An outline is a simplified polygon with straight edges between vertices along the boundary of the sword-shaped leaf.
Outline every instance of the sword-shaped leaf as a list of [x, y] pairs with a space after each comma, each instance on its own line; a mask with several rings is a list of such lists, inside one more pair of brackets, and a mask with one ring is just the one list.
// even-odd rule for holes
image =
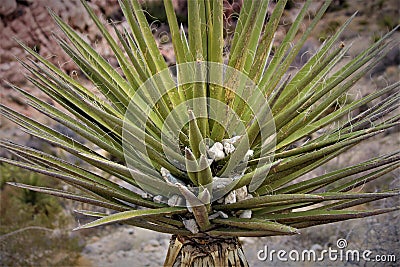
[[113, 223], [135, 219], [139, 219], [145, 218], [149, 216], [153, 216], [157, 218], [159, 216], [167, 215], [180, 214], [187, 212], [186, 208], [169, 207], [165, 208], [152, 209], [138, 210], [132, 210], [121, 212], [114, 214], [101, 218], [89, 223], [78, 227], [73, 230], [85, 229], [103, 225]]

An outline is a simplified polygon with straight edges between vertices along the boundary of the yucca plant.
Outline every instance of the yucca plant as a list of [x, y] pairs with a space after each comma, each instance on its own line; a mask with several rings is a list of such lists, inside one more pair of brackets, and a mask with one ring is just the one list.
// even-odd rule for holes
[[[248, 266], [238, 238], [297, 234], [303, 228], [394, 211], [397, 207], [368, 210], [353, 209], [357, 205], [399, 195], [399, 188], [373, 193], [355, 192], [351, 190], [380, 177], [399, 167], [399, 150], [307, 180], [297, 179], [350, 149], [357, 149], [357, 144], [399, 124], [399, 114], [394, 114], [399, 104], [398, 82], [352, 102], [339, 104], [339, 99], [384, 56], [389, 49], [398, 44], [388, 41], [395, 29], [335, 71], [334, 68], [350, 48], [337, 40], [355, 15], [342, 25], [298, 71], [289, 75], [289, 68], [313, 29], [331, 3], [326, 0], [313, 17], [305, 31], [298, 34], [312, 1], [306, 1], [281, 42], [273, 42], [287, 0], [279, 1], [266, 21], [269, 1], [244, 1], [232, 39], [227, 48], [224, 42], [223, 0], [188, 0], [188, 32], [179, 26], [171, 0], [163, 0], [176, 58], [176, 66], [168, 68], [139, 3], [135, 0], [121, 0], [120, 4], [129, 28], [114, 25], [116, 40], [84, 0], [83, 5], [112, 49], [120, 67], [115, 69], [51, 10], [53, 18], [68, 39], [56, 35], [59, 44], [94, 85], [99, 93], [94, 93], [24, 44], [20, 43], [30, 55], [30, 63], [20, 62], [31, 74], [26, 78], [60, 105], [56, 107], [13, 85], [33, 108], [76, 132], [88, 141], [82, 143], [5, 106], [1, 106], [2, 115], [23, 127], [26, 132], [54, 144], [84, 161], [86, 165], [80, 166], [55, 156], [5, 140], [1, 141], [0, 145], [19, 157], [13, 159], [1, 158], [1, 161], [57, 178], [75, 187], [76, 191], [71, 192], [16, 183], [12, 185], [90, 204], [115, 211], [111, 214], [82, 210], [77, 212], [99, 218], [76, 229], [83, 229], [116, 222], [120, 222], [172, 235], [165, 266]], [[371, 107], [359, 114], [352, 113], [366, 103]]]

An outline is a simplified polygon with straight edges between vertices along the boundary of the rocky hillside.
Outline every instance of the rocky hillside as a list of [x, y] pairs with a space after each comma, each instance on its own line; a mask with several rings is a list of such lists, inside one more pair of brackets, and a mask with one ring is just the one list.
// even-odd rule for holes
[[[60, 33], [46, 9], [50, 8], [72, 26], [110, 62], [117, 68], [117, 61], [111, 56], [112, 52], [98, 33], [96, 27], [84, 10], [78, 0], [0, 0], [0, 102], [22, 113], [32, 115], [49, 124], [54, 124], [37, 112], [29, 108], [21, 99], [18, 94], [7, 85], [5, 81], [11, 82], [52, 103], [50, 99], [25, 82], [25, 72], [18, 62], [16, 58], [24, 59], [26, 55], [12, 38], [18, 38], [60, 67], [74, 78], [84, 81], [82, 74], [58, 46], [53, 36]], [[305, 44], [292, 69], [294, 70], [302, 65], [327, 37], [331, 35], [344, 21], [357, 11], [357, 16], [342, 37], [344, 45], [353, 45], [347, 58], [353, 57], [399, 23], [400, 0], [335, 0], [315, 30], [311, 39]], [[82, 239], [86, 244], [81, 257], [77, 264], [81, 266], [132, 266], [131, 262], [140, 261], [147, 266], [158, 266], [162, 263], [168, 244], [168, 236], [137, 229], [110, 226], [100, 231], [94, 231], [82, 234]], [[265, 266], [265, 262], [260, 262], [255, 259], [258, 248], [262, 249], [265, 243], [272, 241], [278, 247], [308, 249], [313, 246], [324, 248], [341, 235], [347, 236], [349, 242], [371, 249], [377, 247], [382, 251], [392, 251], [398, 242], [399, 222], [399, 214], [383, 216], [357, 222], [357, 227], [350, 223], [333, 226], [314, 228], [303, 233], [307, 238], [255, 239], [244, 239], [245, 246], [250, 262], [255, 266]], [[400, 50], [397, 46], [351, 91], [350, 99], [364, 95], [400, 79]], [[396, 137], [399, 129], [394, 129], [385, 136], [379, 136], [379, 142], [365, 144], [335, 160], [323, 169], [315, 170], [321, 173], [341, 165], [359, 161], [375, 155], [384, 153], [399, 145]], [[165, 24], [165, 15], [161, 8], [161, 0], [142, 0], [144, 9], [148, 11], [148, 15], [164, 56], [171, 65], [175, 62], [168, 33], [168, 28]], [[0, 123], [0, 134], [2, 138], [9, 138], [17, 142], [56, 153], [55, 149], [22, 133], [15, 125], [1, 118]], [[98, 15], [104, 19], [124, 24], [124, 19], [118, 5], [118, 0], [90, 0], [90, 4]], [[301, 0], [289, 0], [277, 37], [277, 43], [281, 39], [297, 12]], [[230, 20], [228, 25], [236, 23], [233, 14], [240, 10], [241, 0], [227, 0], [225, 4], [227, 16]], [[179, 18], [185, 23], [186, 4], [184, 0], [173, 0]], [[311, 8], [316, 11], [322, 0], [315, 0]], [[400, 39], [399, 30], [392, 38]], [[0, 156], [4, 155], [5, 151], [0, 151]]]

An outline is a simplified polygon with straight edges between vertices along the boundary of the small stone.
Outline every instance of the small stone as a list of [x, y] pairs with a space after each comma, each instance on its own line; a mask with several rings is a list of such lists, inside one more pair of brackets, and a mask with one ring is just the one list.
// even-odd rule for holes
[[150, 197], [150, 194], [146, 193], [147, 192], [142, 192], [141, 195], [141, 197], [145, 199]]
[[209, 219], [211, 220], [215, 219], [219, 217], [219, 213], [217, 211], [216, 213], [209, 215]]
[[252, 215], [252, 211], [250, 210], [245, 210], [240, 214], [239, 218], [246, 218], [250, 219]]
[[228, 155], [234, 152], [235, 150], [234, 144], [233, 146], [231, 143], [226, 142], [222, 145], [224, 145], [224, 152]]
[[245, 201], [246, 199], [250, 199], [254, 197], [250, 194], [249, 194], [245, 197]]
[[220, 217], [225, 219], [229, 217], [227, 214], [221, 211], [218, 211], [218, 213]]
[[16, 0], [2, 0], [2, 2], [0, 6], [0, 15], [5, 16], [9, 15], [15, 11], [17, 7], [17, 3]]
[[236, 199], [237, 201], [241, 201], [245, 199], [246, 199], [246, 198], [248, 194], [247, 186], [244, 186], [235, 190], [236, 192]]
[[194, 219], [191, 219], [187, 220], [183, 220], [183, 223], [186, 229], [190, 231], [191, 233], [195, 234], [199, 232], [199, 229], [197, 224], [195, 220]]
[[223, 149], [224, 149], [223, 145], [219, 142], [216, 142], [208, 151], [208, 156], [212, 159], [216, 161], [218, 161], [226, 157], [225, 156]]
[[224, 218], [224, 219], [228, 218], [228, 215], [225, 213], [221, 211], [219, 211], [209, 216], [209, 218], [210, 220], [215, 219], [219, 217]]
[[169, 175], [170, 175], [170, 171], [163, 167], [161, 167], [160, 172], [163, 177], [165, 177]]
[[224, 200], [224, 204], [229, 204], [236, 203], [236, 193], [235, 191], [231, 191], [225, 198]]
[[153, 196], [153, 201], [156, 203], [161, 203], [162, 201], [163, 196], [159, 195], [158, 195], [154, 197]]

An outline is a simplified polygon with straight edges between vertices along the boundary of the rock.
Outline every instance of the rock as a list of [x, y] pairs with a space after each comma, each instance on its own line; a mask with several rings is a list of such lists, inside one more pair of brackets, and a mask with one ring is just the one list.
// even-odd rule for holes
[[245, 218], [250, 219], [252, 215], [252, 211], [250, 210], [245, 210], [240, 214], [239, 218]]
[[396, 67], [400, 65], [400, 49], [396, 48], [398, 49], [392, 49], [380, 60], [379, 61], [377, 65], [373, 68], [371, 72], [370, 71], [371, 76], [376, 76], [381, 74], [384, 73], [387, 68], [391, 66], [396, 66]]
[[219, 213], [217, 211], [216, 213], [209, 215], [209, 219], [211, 220], [215, 219], [219, 217]]
[[198, 225], [197, 224], [195, 220], [193, 219], [189, 219], [187, 220], [183, 220], [183, 225], [184, 223], [185, 228], [194, 234], [198, 233], [199, 231]]
[[220, 217], [225, 219], [229, 217], [227, 214], [221, 211], [218, 211], [218, 213]]
[[[106, 59], [110, 61], [110, 53], [108, 48], [104, 39], [99, 38], [99, 32], [94, 24], [78, 0], [65, 1], [61, 0], [47, 1], [30, 1], [1, 0], [0, 9], [0, 38], [1, 40], [0, 47], [0, 97], [1, 103], [22, 114], [27, 114], [31, 117], [35, 118], [49, 126], [54, 125], [54, 121], [46, 119], [43, 114], [27, 106], [17, 91], [11, 90], [6, 81], [21, 87], [29, 93], [47, 102], [55, 105], [46, 95], [31, 85], [27, 86], [23, 86], [27, 82], [24, 75], [28, 72], [16, 61], [16, 57], [23, 59], [27, 55], [22, 48], [14, 41], [13, 37], [17, 38], [57, 66], [58, 66], [68, 73], [73, 73], [77, 68], [74, 63], [57, 44], [56, 40], [52, 37], [52, 33], [62, 34], [47, 11], [47, 7], [51, 9], [57, 14], [73, 28], [84, 33], [89, 43], [96, 48], [99, 53], [103, 55], [107, 54]], [[101, 17], [106, 17], [110, 16], [120, 9], [117, 0], [108, 0], [106, 1], [96, 1], [96, 5], [90, 4], [94, 9], [95, 13]], [[6, 139], [12, 139], [21, 144], [25, 144], [31, 140], [27, 134], [16, 137], [16, 132], [21, 131], [12, 124], [9, 127], [8, 122], [1, 126], [2, 137]], [[106, 25], [110, 30], [114, 34], [111, 25]], [[2, 152], [2, 155], [9, 156]], [[89, 85], [89, 89], [94, 86]]]
[[299, 68], [300, 67], [301, 67], [306, 63], [307, 63], [310, 58], [314, 55], [317, 50], [319, 45], [317, 41], [314, 39], [308, 39], [300, 50], [295, 59], [292, 65]]
[[232, 191], [225, 197], [224, 201], [224, 204], [227, 204], [236, 203], [236, 191]]
[[234, 145], [231, 144], [227, 142], [225, 142], [224, 145], [224, 150], [225, 154], [229, 155], [230, 154], [234, 152], [235, 150], [235, 149]]
[[207, 151], [210, 158], [216, 161], [218, 161], [226, 157], [225, 156], [223, 149], [224, 148], [222, 144], [219, 142], [217, 142]]
[[234, 144], [235, 144], [240, 140], [241, 136], [235, 136], [229, 139], [224, 139], [223, 138], [222, 143], [224, 150], [225, 154], [228, 155], [234, 152], [236, 148], [235, 148]]
[[252, 150], [248, 150], [245, 155], [243, 162], [247, 162], [249, 159], [253, 157], [254, 153], [254, 151]]
[[[2, 15], [0, 26], [0, 37], [2, 41], [0, 45], [1, 58], [0, 62], [1, 76], [0, 84], [4, 84], [3, 79], [19, 84], [23, 84], [25, 80], [21, 72], [15, 72], [15, 69], [22, 69], [20, 65], [16, 63], [14, 55], [22, 58], [26, 55], [23, 50], [11, 37], [16, 37], [31, 48], [35, 47], [38, 52], [55, 64], [62, 67], [65, 71], [70, 72], [77, 68], [75, 65], [57, 44], [56, 40], [52, 37], [52, 33], [61, 34], [61, 32], [56, 25], [46, 9], [50, 8], [73, 28], [85, 34], [90, 41], [91, 45], [95, 45], [100, 54], [110, 54], [107, 46], [105, 40], [99, 39], [99, 32], [89, 16], [78, 0], [64, 1], [60, 0], [48, 1], [30, 1], [23, 4], [13, 0], [3, 0], [0, 6], [0, 15]], [[120, 12], [118, 1], [114, 0], [96, 1], [90, 4], [94, 9], [95, 13], [102, 18], [111, 16], [115, 13]], [[111, 25], [105, 25], [111, 32], [113, 31]], [[23, 77], [21, 79], [14, 76]]]
[[0, 6], [0, 15], [3, 16], [7, 16], [11, 14], [15, 11], [17, 7], [17, 3], [16, 0], [2, 0], [2, 2]]
[[225, 218], [225, 219], [228, 218], [228, 215], [225, 213], [221, 211], [219, 211], [209, 216], [209, 218], [210, 220], [218, 218], [218, 217]]
[[[82, 256], [88, 264], [84, 266], [132, 266], [132, 264], [140, 262], [140, 266], [161, 266], [165, 258], [165, 254], [169, 243], [168, 241], [170, 236], [139, 228], [135, 228], [127, 226], [118, 226], [114, 227], [110, 227], [108, 231], [102, 231], [99, 239], [90, 239], [87, 244], [82, 253]], [[128, 234], [130, 233], [135, 233], [132, 235]]]
[[244, 186], [235, 190], [236, 192], [236, 197], [237, 201], [240, 201], [245, 200], [248, 194], [247, 186]]
[[153, 201], [156, 203], [161, 203], [163, 199], [163, 196], [159, 195], [153, 197]]

